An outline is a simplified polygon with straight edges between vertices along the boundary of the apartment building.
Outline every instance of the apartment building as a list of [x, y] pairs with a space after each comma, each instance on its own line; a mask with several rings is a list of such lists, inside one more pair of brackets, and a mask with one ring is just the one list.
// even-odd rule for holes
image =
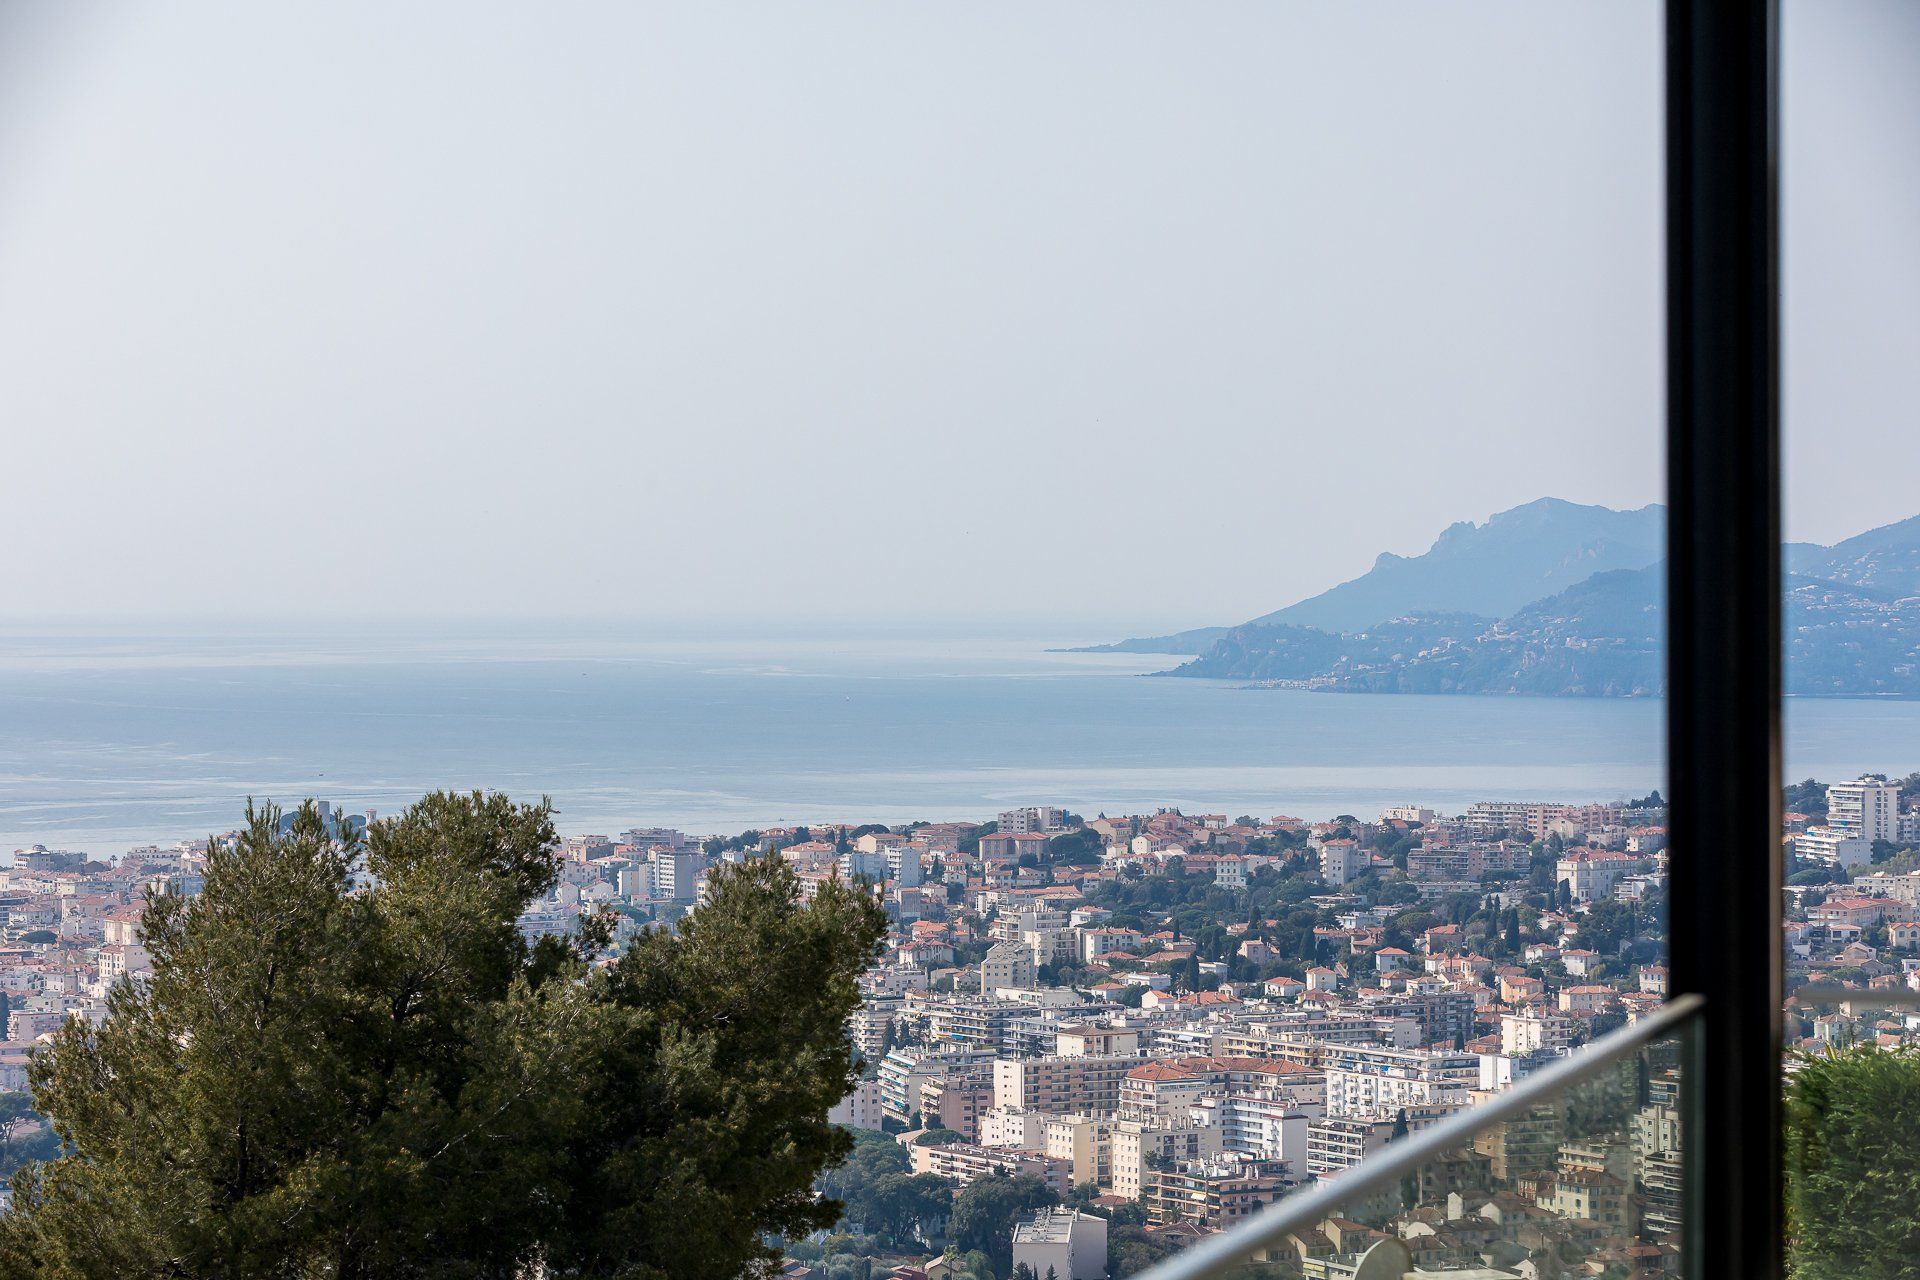
[[1107, 1219], [1062, 1207], [1052, 1207], [1024, 1216], [1015, 1225], [1012, 1236], [1012, 1256], [1016, 1271], [1022, 1267], [1034, 1277], [1053, 1277], [1057, 1280], [1103, 1280], [1107, 1273]]
[[1641, 869], [1642, 860], [1629, 855], [1597, 850], [1583, 850], [1558, 859], [1556, 866], [1556, 883], [1566, 885], [1572, 901], [1584, 903], [1603, 900], [1612, 896], [1616, 884], [1620, 879]]
[[926, 1128], [943, 1128], [959, 1133], [969, 1141], [980, 1141], [980, 1115], [992, 1106], [993, 1092], [990, 1068], [985, 1063], [952, 1069], [944, 1074], [925, 1079], [920, 1088], [919, 1105], [922, 1126]]
[[1150, 1220], [1160, 1225], [1189, 1221], [1214, 1232], [1235, 1225], [1277, 1198], [1286, 1184], [1278, 1174], [1256, 1169], [1236, 1161], [1151, 1170], [1143, 1198]]
[[1044, 854], [1048, 836], [1037, 832], [1001, 833], [983, 836], [979, 842], [979, 856], [983, 859], [998, 859], [1017, 864], [1024, 856], [1031, 855], [1030, 866]]
[[1035, 833], [1048, 834], [1066, 830], [1067, 814], [1063, 808], [1044, 806], [1031, 806], [1001, 812], [996, 819], [997, 831], [1001, 834], [1028, 834]]
[[1326, 1112], [1329, 1117], [1391, 1117], [1399, 1111], [1449, 1107], [1466, 1103], [1469, 1092], [1479, 1086], [1480, 1062], [1478, 1054], [1397, 1049], [1377, 1046], [1350, 1045], [1330, 1048], [1325, 1061]]
[[914, 1046], [893, 1049], [881, 1060], [878, 1075], [884, 1114], [900, 1123], [907, 1124], [919, 1113], [923, 1086], [929, 1079], [944, 1078], [948, 1073], [974, 1065], [991, 1064], [996, 1056], [993, 1051], [967, 1048], [935, 1050]]
[[1292, 1177], [1303, 1180], [1306, 1175], [1306, 1145], [1308, 1125], [1321, 1111], [1321, 1107], [1304, 1107], [1275, 1089], [1228, 1093], [1213, 1103], [1224, 1151], [1287, 1166]]
[[1065, 1196], [1071, 1189], [1071, 1168], [1068, 1162], [1031, 1151], [1006, 1148], [989, 1148], [969, 1143], [950, 1143], [942, 1145], [908, 1146], [910, 1165], [914, 1174], [932, 1173], [964, 1186], [979, 1178], [998, 1175], [1036, 1177], [1058, 1195]]
[[1812, 826], [1794, 838], [1794, 852], [1801, 860], [1850, 870], [1871, 863], [1872, 842], [1840, 828], [1828, 826]]
[[1137, 1201], [1145, 1194], [1151, 1164], [1176, 1164], [1203, 1160], [1221, 1154], [1223, 1134], [1218, 1126], [1189, 1123], [1150, 1123], [1123, 1120], [1114, 1122], [1111, 1131], [1111, 1185], [1113, 1194]]
[[1266, 1091], [1297, 1106], [1314, 1106], [1325, 1099], [1323, 1073], [1291, 1061], [1266, 1058], [1203, 1056], [1151, 1060], [1133, 1067], [1121, 1083], [1116, 1117], [1150, 1123], [1184, 1118], [1203, 1099], [1232, 1093]]
[[828, 1111], [828, 1122], [860, 1129], [881, 1130], [884, 1115], [880, 1085], [877, 1080], [860, 1080], [849, 1095]]
[[897, 1001], [866, 1001], [850, 1015], [848, 1022], [848, 1034], [861, 1058], [874, 1061], [883, 1055]]
[[[1330, 1176], [1352, 1167], [1391, 1141], [1398, 1117], [1359, 1118], [1329, 1116], [1309, 1122], [1307, 1140], [1307, 1173], [1314, 1177]], [[1408, 1133], [1417, 1132], [1438, 1121], [1447, 1111], [1441, 1109], [1430, 1111], [1407, 1111]]]
[[[1556, 1101], [1534, 1107], [1524, 1113], [1489, 1126], [1476, 1133], [1472, 1141], [1472, 1150], [1488, 1158], [1491, 1177], [1508, 1182], [1525, 1174], [1546, 1172], [1555, 1169], [1563, 1127], [1560, 1102]], [[1477, 1095], [1476, 1102], [1496, 1096], [1490, 1092]]]
[[1042, 1149], [1048, 1156], [1068, 1161], [1072, 1169], [1072, 1178], [1075, 1185], [1090, 1183], [1108, 1186], [1111, 1176], [1111, 1121], [1083, 1116], [1045, 1116], [1042, 1121]]
[[1318, 849], [1321, 877], [1328, 886], [1337, 888], [1345, 885], [1369, 867], [1371, 860], [1368, 854], [1352, 839], [1335, 839], [1321, 842]]
[[1920, 908], [1920, 871], [1900, 874], [1875, 873], [1858, 877], [1853, 882], [1854, 890], [1866, 896], [1889, 898], [1909, 908]]
[[1050, 1056], [1022, 1059], [1002, 1059], [994, 1064], [994, 1105], [1048, 1113], [1111, 1116], [1118, 1105], [1121, 1085], [1129, 1070], [1141, 1063], [1132, 1053], [1111, 1055]]
[[1529, 846], [1516, 840], [1451, 846], [1427, 846], [1410, 850], [1407, 855], [1407, 873], [1412, 879], [1454, 882], [1474, 882], [1487, 872], [1523, 872], [1530, 867], [1531, 855]]
[[1443, 990], [1439, 991], [1411, 991], [1382, 995], [1363, 996], [1360, 1003], [1367, 1012], [1379, 1018], [1412, 1018], [1418, 1026], [1421, 1045], [1430, 1045], [1474, 1038], [1476, 997], [1469, 991]]
[[983, 1146], [998, 1148], [1016, 1148], [1030, 1150], [1044, 1150], [1046, 1116], [1042, 1113], [1013, 1108], [990, 1106], [980, 1116], [978, 1143]]
[[1211, 1075], [1178, 1059], [1151, 1060], [1134, 1066], [1120, 1083], [1115, 1115], [1119, 1119], [1151, 1124], [1184, 1119], [1199, 1101], [1218, 1088]]
[[923, 859], [927, 852], [924, 847], [911, 843], [891, 843], [881, 847], [879, 851], [884, 859], [887, 879], [891, 885], [904, 888], [917, 888], [923, 881]]
[[1632, 1118], [1630, 1131], [1634, 1158], [1634, 1175], [1641, 1189], [1643, 1226], [1656, 1234], [1681, 1229], [1681, 1159], [1682, 1125], [1677, 1105], [1657, 1100], [1640, 1108]]
[[657, 896], [677, 902], [693, 902], [696, 898], [699, 879], [711, 864], [712, 859], [699, 852], [671, 852], [656, 849], [651, 858], [653, 869], [653, 890]]
[[1524, 835], [1531, 840], [1543, 840], [1550, 834], [1591, 833], [1614, 827], [1628, 826], [1646, 813], [1619, 805], [1575, 805], [1544, 803], [1482, 802], [1470, 806], [1463, 819], [1468, 834], [1484, 838], [1502, 831]]
[[1551, 1194], [1540, 1199], [1541, 1206], [1563, 1218], [1588, 1220], [1600, 1223], [1619, 1235], [1637, 1231], [1638, 1221], [1630, 1202], [1630, 1188], [1624, 1180], [1609, 1173], [1588, 1168], [1564, 1169], [1553, 1178]]
[[1826, 825], [1834, 831], [1871, 844], [1875, 840], [1896, 840], [1898, 833], [1899, 798], [1900, 788], [1898, 783], [1875, 778], [1863, 777], [1852, 781], [1833, 784], [1827, 788], [1828, 815]]
[[1135, 1056], [1140, 1050], [1140, 1030], [1136, 1028], [1079, 1024], [1060, 1027], [1056, 1034], [1056, 1053], [1061, 1056]]
[[1068, 928], [1070, 916], [1065, 912], [1049, 906], [1002, 911], [989, 926], [989, 936], [996, 941], [1019, 942], [1025, 933], [1038, 930], [1058, 930]]
[[999, 990], [1008, 988], [1031, 989], [1037, 985], [1036, 968], [1032, 950], [1019, 942], [998, 942], [989, 948], [980, 966], [980, 990], [983, 995], [990, 995]]
[[996, 999], [968, 997], [953, 997], [905, 1001], [902, 1010], [918, 1017], [924, 1023], [926, 1038], [932, 1043], [1000, 1050], [1007, 1046], [1013, 1023], [1032, 1015], [1032, 1010], [1020, 1004]]
[[1545, 1051], [1562, 1052], [1573, 1047], [1579, 1032], [1579, 1025], [1575, 1020], [1555, 1014], [1529, 1010], [1514, 1014], [1502, 1014], [1500, 1024], [1501, 1052], [1504, 1056], [1518, 1058]]

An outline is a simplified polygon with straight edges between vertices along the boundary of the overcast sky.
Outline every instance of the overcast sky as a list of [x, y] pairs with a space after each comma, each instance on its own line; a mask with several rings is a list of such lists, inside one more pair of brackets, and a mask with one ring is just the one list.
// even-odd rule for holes
[[[1546, 494], [1619, 506], [1661, 498], [1660, 46], [1656, 3], [812, 3], [31, 6], [0, 0], [0, 615], [180, 614], [587, 615], [746, 620], [874, 614], [1048, 618], [1097, 630], [1236, 622], [1363, 571], [1380, 550], [1418, 553], [1442, 527]], [[1788, 23], [1788, 391], [1793, 535], [1825, 542], [1920, 509], [1920, 4], [1802, 1]]]

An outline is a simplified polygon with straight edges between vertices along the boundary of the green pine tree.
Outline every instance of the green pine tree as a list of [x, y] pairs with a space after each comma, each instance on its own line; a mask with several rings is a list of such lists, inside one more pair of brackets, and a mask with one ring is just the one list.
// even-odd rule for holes
[[[774, 1256], [762, 1240], [831, 1226], [840, 1205], [812, 1198], [814, 1175], [850, 1150], [852, 1138], [824, 1117], [857, 1077], [843, 1022], [859, 1001], [854, 979], [876, 952], [884, 922], [872, 901], [832, 882], [802, 908], [793, 872], [776, 858], [715, 869], [708, 900], [673, 933], [643, 933], [613, 962], [593, 963], [611, 936], [606, 919], [587, 920], [577, 938], [523, 942], [515, 921], [559, 877], [549, 805], [515, 806], [504, 797], [440, 793], [373, 827], [363, 848], [333, 840], [309, 803], [282, 828], [277, 809], [250, 810], [244, 833], [211, 848], [203, 894], [151, 898], [142, 924], [155, 967], [150, 981], [115, 988], [102, 1026], [70, 1022], [31, 1065], [33, 1097], [72, 1152], [17, 1176], [14, 1212], [0, 1220], [0, 1276], [358, 1277], [671, 1276], [729, 1280]], [[374, 887], [355, 891], [354, 866], [362, 853]]]

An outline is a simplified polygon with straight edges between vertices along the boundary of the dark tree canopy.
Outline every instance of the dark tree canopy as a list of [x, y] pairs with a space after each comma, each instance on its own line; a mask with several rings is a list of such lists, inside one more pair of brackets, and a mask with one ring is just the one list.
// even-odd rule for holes
[[996, 1274], [1007, 1274], [1012, 1268], [1012, 1232], [1019, 1217], [1026, 1212], [1057, 1203], [1059, 1198], [1039, 1179], [1029, 1176], [994, 1175], [976, 1179], [954, 1196], [948, 1234], [954, 1246], [961, 1251], [980, 1250], [992, 1260]]
[[1888, 1052], [1867, 1046], [1818, 1055], [1798, 1055], [1786, 1089], [1786, 1152], [1789, 1273], [1793, 1280], [1902, 1280], [1913, 1275], [1920, 1248], [1920, 1223], [1914, 1211], [1920, 1200], [1920, 1175], [1911, 1156], [1911, 1135], [1920, 1130], [1920, 1055], [1909, 1049]]
[[[212, 848], [202, 895], [153, 897], [143, 920], [153, 977], [114, 989], [103, 1026], [69, 1023], [31, 1065], [34, 1100], [73, 1152], [18, 1176], [14, 1213], [0, 1220], [0, 1276], [339, 1277], [737, 1277], [773, 1261], [762, 1236], [831, 1226], [840, 1205], [812, 1198], [812, 1179], [852, 1144], [824, 1115], [858, 1078], [843, 1022], [859, 1001], [855, 981], [884, 933], [877, 905], [837, 882], [801, 907], [796, 878], [781, 860], [757, 858], [712, 872], [709, 899], [673, 933], [643, 933], [614, 962], [592, 962], [609, 937], [605, 920], [587, 923], [578, 939], [524, 942], [515, 920], [559, 875], [548, 805], [517, 806], [500, 796], [440, 794], [341, 843], [309, 804], [283, 823], [277, 810], [252, 811], [239, 839]], [[373, 887], [354, 888], [361, 854]]]

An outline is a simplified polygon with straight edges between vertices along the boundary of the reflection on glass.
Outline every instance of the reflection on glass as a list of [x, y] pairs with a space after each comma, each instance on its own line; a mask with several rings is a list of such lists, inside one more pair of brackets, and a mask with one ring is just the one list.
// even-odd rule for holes
[[[1439, 1152], [1391, 1186], [1358, 1195], [1318, 1222], [1305, 1224], [1249, 1262], [1215, 1274], [1250, 1278], [1318, 1280], [1399, 1280], [1407, 1276], [1438, 1275], [1460, 1280], [1569, 1280], [1575, 1277], [1665, 1277], [1677, 1272], [1680, 1256], [1682, 1160], [1681, 1040], [1677, 1036], [1640, 1048], [1525, 1112], [1481, 1127], [1466, 1144]], [[1424, 1117], [1402, 1111], [1388, 1143], [1414, 1138]], [[1168, 1203], [1182, 1205], [1187, 1183], [1165, 1177]], [[1475, 1092], [1467, 1104], [1483, 1103], [1492, 1095]]]

